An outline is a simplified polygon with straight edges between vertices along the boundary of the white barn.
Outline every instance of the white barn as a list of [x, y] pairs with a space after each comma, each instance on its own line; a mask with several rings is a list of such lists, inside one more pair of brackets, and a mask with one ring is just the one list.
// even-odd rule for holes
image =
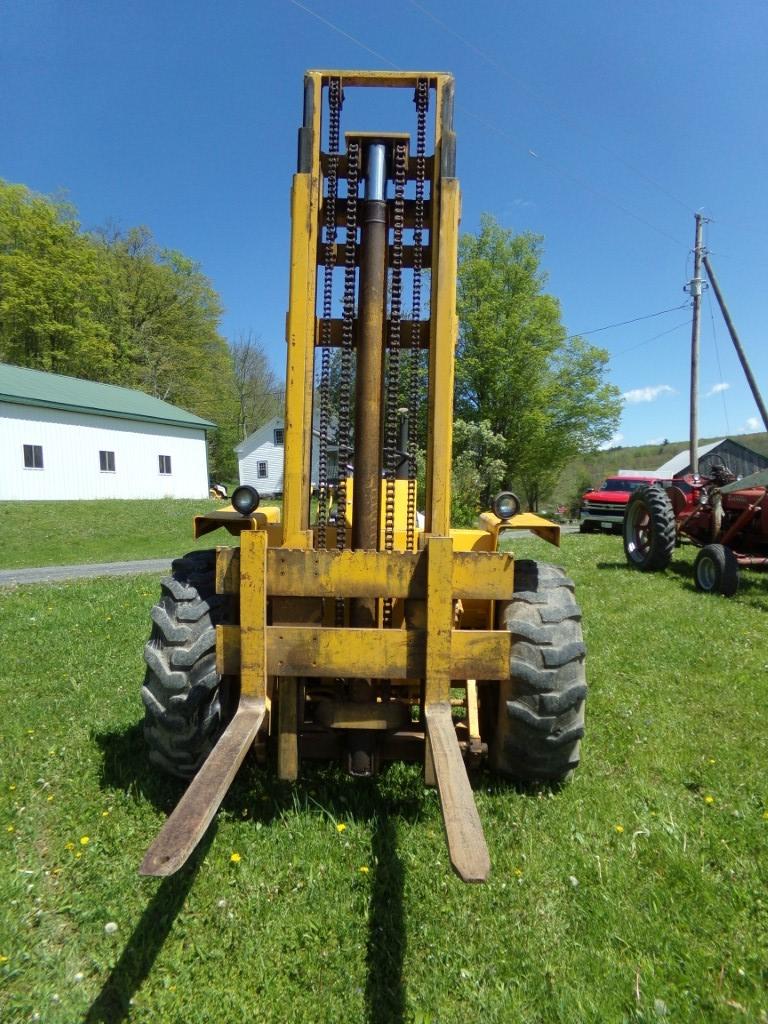
[[13, 366], [0, 363], [0, 500], [68, 500], [114, 498], [202, 498], [208, 496], [208, 477], [206, 432], [215, 425], [175, 406], [135, 390]]
[[[284, 452], [284, 418], [274, 417], [252, 433], [235, 448], [238, 460], [240, 484], [251, 484], [264, 496], [273, 496], [283, 493]], [[318, 478], [318, 447], [316, 441], [319, 432], [315, 429], [313, 433], [313, 441], [310, 473], [312, 484], [316, 483]], [[337, 455], [335, 445], [329, 445], [328, 456], [328, 475], [331, 480], [336, 474]]]

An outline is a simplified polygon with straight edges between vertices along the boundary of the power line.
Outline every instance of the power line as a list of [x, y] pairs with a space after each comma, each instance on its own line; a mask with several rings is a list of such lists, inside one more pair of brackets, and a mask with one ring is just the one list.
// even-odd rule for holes
[[[461, 35], [416, 0], [409, 0], [410, 4], [425, 15], [487, 63], [513, 82], [543, 108], [548, 108], [564, 124], [576, 130], [585, 138], [589, 137], [577, 123], [542, 98], [523, 81], [511, 73], [506, 66]], [[631, 171], [636, 174], [690, 213], [694, 212], [689, 204], [678, 198], [656, 180], [602, 143], [597, 140], [596, 145], [605, 152], [622, 163]]]
[[369, 47], [361, 41], [330, 21], [297, 0], [288, 0], [294, 5], [346, 38], [393, 69], [396, 70], [403, 70], [399, 66], [393, 63], [386, 57]]
[[615, 323], [587, 331], [578, 332], [568, 336], [565, 340], [571, 340], [574, 338], [601, 332], [606, 330], [631, 324], [644, 320], [652, 318], [684, 308], [688, 305], [687, 301], [677, 306], [653, 313], [640, 316], [634, 318], [626, 321]]
[[614, 357], [622, 355], [634, 350], [671, 333], [681, 328], [690, 326], [691, 322], [691, 318], [690, 318], [683, 322], [682, 322], [666, 331], [662, 332], [634, 345], [613, 354]]
[[[656, 226], [614, 199], [582, 179], [565, 171], [549, 158], [545, 158], [533, 150], [528, 148], [528, 153], [549, 166], [552, 170], [595, 195], [603, 201], [612, 205], [645, 226], [679, 245], [687, 245], [664, 230]], [[332, 22], [297, 0], [287, 0], [292, 4], [386, 64], [394, 70], [404, 70], [399, 66]], [[505, 130], [473, 113], [463, 106], [456, 105], [465, 114], [489, 130], [518, 145], [518, 140]]]

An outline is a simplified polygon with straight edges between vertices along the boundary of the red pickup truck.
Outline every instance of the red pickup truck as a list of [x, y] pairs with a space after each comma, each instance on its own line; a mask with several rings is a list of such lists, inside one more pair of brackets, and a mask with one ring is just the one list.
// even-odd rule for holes
[[657, 482], [659, 478], [653, 475], [639, 473], [635, 475], [619, 475], [606, 478], [597, 489], [586, 491], [582, 497], [580, 512], [580, 532], [585, 533], [609, 530], [615, 533], [621, 533], [623, 520], [627, 505], [633, 492], [642, 486]]

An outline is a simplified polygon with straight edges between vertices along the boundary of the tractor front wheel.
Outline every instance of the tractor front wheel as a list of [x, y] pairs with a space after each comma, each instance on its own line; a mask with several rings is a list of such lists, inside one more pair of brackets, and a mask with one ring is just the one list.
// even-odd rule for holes
[[574, 598], [572, 582], [561, 568], [528, 560], [515, 562], [514, 598], [497, 606], [499, 628], [506, 628], [513, 637], [509, 679], [498, 684], [498, 709], [495, 731], [489, 743], [490, 764], [494, 770], [522, 782], [561, 782], [567, 779], [579, 763], [580, 740], [584, 734], [584, 705], [587, 690], [584, 665], [585, 649], [582, 635], [580, 610]]
[[694, 573], [696, 588], [700, 591], [707, 593], [717, 593], [729, 597], [734, 595], [738, 589], [739, 577], [738, 561], [732, 550], [721, 544], [710, 544], [700, 550], [694, 562]]
[[626, 510], [624, 522], [624, 548], [627, 561], [630, 565], [643, 571], [658, 571], [668, 568], [674, 549], [676, 538], [675, 516], [671, 502], [664, 489], [658, 485], [642, 486], [632, 495]]
[[145, 710], [144, 732], [151, 762], [172, 775], [190, 779], [196, 774], [233, 714], [237, 696], [235, 681], [221, 678], [216, 671], [215, 626], [231, 620], [231, 604], [228, 598], [215, 593], [215, 550], [194, 551], [172, 562], [172, 575], [161, 581], [162, 597], [150, 612], [154, 627], [144, 652], [147, 667], [142, 693]]

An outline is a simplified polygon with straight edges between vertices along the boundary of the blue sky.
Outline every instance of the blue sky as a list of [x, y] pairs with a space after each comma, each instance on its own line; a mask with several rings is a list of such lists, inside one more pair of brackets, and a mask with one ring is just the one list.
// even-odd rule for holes
[[[282, 375], [288, 268], [288, 198], [302, 105], [302, 74], [309, 67], [441, 69], [456, 74], [458, 169], [463, 191], [462, 230], [476, 231], [482, 211], [492, 212], [506, 228], [543, 234], [550, 291], [560, 299], [567, 331], [580, 334], [686, 303], [683, 285], [690, 278], [695, 210], [712, 217], [704, 239], [759, 383], [765, 390], [768, 253], [768, 5], [762, 0], [648, 0], [641, 4], [611, 0], [472, 3], [448, 0], [210, 2], [5, 0], [0, 17], [0, 176], [46, 194], [63, 190], [79, 210], [83, 226], [147, 224], [163, 246], [180, 249], [200, 262], [227, 307], [221, 329], [228, 338], [253, 330]], [[586, 336], [611, 352], [610, 377], [627, 397], [620, 431], [624, 444], [688, 437], [690, 311], [687, 307]], [[702, 307], [700, 428], [703, 437], [762, 428], [713, 296], [705, 295]]]

